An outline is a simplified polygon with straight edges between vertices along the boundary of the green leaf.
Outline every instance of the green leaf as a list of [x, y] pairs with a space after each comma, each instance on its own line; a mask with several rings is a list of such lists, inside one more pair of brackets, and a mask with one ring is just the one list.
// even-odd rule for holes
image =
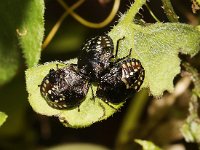
[[138, 139], [136, 139], [135, 142], [139, 144], [143, 147], [143, 150], [163, 150], [157, 146], [153, 143], [149, 141], [142, 140]]
[[132, 53], [131, 57], [136, 58], [140, 60], [145, 70], [145, 79], [144, 83], [142, 87], [149, 88], [152, 95], [156, 96], [160, 96], [165, 90], [172, 91], [174, 87], [173, 86], [173, 80], [176, 75], [180, 72], [180, 64], [179, 53], [186, 54], [193, 56], [200, 50], [200, 32], [194, 27], [186, 24], [176, 23], [157, 23], [146, 26], [142, 26], [131, 23], [123, 22], [123, 18], [120, 23], [111, 30], [109, 34], [114, 41], [114, 44], [120, 38], [125, 37], [125, 39], [121, 42], [118, 57], [122, 57], [127, 55], [130, 49], [132, 48]]
[[157, 96], [162, 95], [165, 90], [172, 91], [174, 87], [173, 86], [173, 80], [176, 75], [180, 72], [180, 60], [178, 56], [179, 53], [186, 54], [193, 56], [200, 50], [200, 32], [198, 26], [197, 28], [190, 25], [178, 23], [157, 23], [144, 26], [138, 25], [133, 23], [134, 18], [136, 14], [139, 10], [146, 2], [146, 0], [136, 0], [129, 9], [126, 14], [122, 15], [119, 22], [109, 33], [115, 44], [116, 45], [117, 40], [124, 37], [126, 38], [121, 42], [119, 49], [118, 57], [120, 58], [126, 56], [132, 47], [132, 53], [131, 57], [136, 58], [140, 60], [145, 70], [145, 80], [142, 87], [145, 88], [149, 88], [152, 95]]
[[[22, 51], [26, 60], [26, 65], [27, 63], [28, 67], [32, 67], [38, 64], [40, 58], [41, 52], [41, 47], [44, 34], [44, 18], [43, 20], [44, 12], [44, 1], [42, 0], [32, 0], [27, 2], [26, 6], [21, 8], [22, 9], [24, 10], [23, 19], [20, 26], [17, 29], [17, 31], [19, 39], [20, 44], [22, 48]], [[23, 3], [21, 0], [19, 3]]]
[[0, 112], [0, 125], [1, 127], [6, 120], [8, 116], [4, 113], [2, 112]]
[[0, 27], [0, 59], [0, 85], [1, 85], [10, 80], [16, 73], [19, 66], [20, 54], [18, 50], [17, 52], [17, 45], [16, 28], [17, 24], [21, 21], [21, 18], [18, 18], [17, 15], [18, 14], [16, 9], [18, 9], [14, 7], [20, 4], [19, 3], [15, 3], [15, 1], [9, 2], [11, 1], [4, 0], [2, 2], [1, 0], [0, 11], [1, 16]]
[[[59, 64], [58, 66], [66, 66], [66, 63], [70, 64], [71, 63], [76, 63], [77, 59], [74, 59], [64, 63], [60, 62], [52, 62], [41, 65], [40, 66], [31, 68], [26, 71], [26, 80], [27, 90], [29, 94], [29, 102], [35, 112], [48, 116], [54, 116], [59, 118], [59, 119], [65, 126], [69, 127], [78, 128], [85, 127], [89, 126], [95, 122], [108, 118], [110, 116], [118, 109], [122, 106], [122, 104], [114, 105], [112, 106], [116, 108], [117, 109], [114, 109], [107, 104], [101, 100], [97, 98], [95, 98], [95, 102], [92, 98], [92, 92], [90, 87], [87, 96], [86, 94], [86, 99], [82, 102], [79, 108], [80, 112], [79, 113], [78, 108], [77, 108], [70, 110], [62, 110], [54, 109], [47, 104], [45, 100], [41, 95], [40, 92], [40, 87], [37, 85], [40, 85], [44, 77], [48, 74], [50, 69], [52, 68], [56, 69], [56, 65]], [[96, 94], [96, 85], [92, 85], [94, 91]]]
[[17, 36], [18, 34], [20, 38], [20, 42], [22, 46], [24, 55], [28, 66], [32, 66], [38, 63], [40, 56], [40, 52], [41, 48], [40, 48], [43, 35], [43, 21], [42, 17], [44, 12], [43, 0], [40, 1], [34, 0], [29, 1], [25, 0], [14, 0], [10, 1], [4, 0], [1, 1], [0, 10], [1, 17], [0, 26], [0, 63], [0, 85], [4, 84], [4, 83], [9, 81], [17, 72], [20, 65], [21, 53], [19, 49], [19, 45]]

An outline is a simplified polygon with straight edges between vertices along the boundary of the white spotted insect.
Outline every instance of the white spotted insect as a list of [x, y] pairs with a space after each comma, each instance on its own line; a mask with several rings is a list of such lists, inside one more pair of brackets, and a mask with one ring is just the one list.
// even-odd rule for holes
[[50, 69], [49, 72], [44, 78], [40, 86], [40, 92], [43, 98], [46, 100], [47, 104], [53, 108], [58, 109], [72, 109], [77, 107], [81, 104], [85, 97], [88, 91], [89, 86], [88, 82], [83, 75], [80, 74], [76, 65], [71, 64], [67, 66], [66, 67], [54, 69]]
[[108, 102], [115, 104], [117, 104], [124, 101], [128, 98], [132, 96], [133, 94], [139, 90], [143, 82], [145, 75], [145, 71], [139, 60], [132, 58], [127, 58], [123, 60], [118, 62], [117, 62], [114, 66], [110, 68], [109, 72], [102, 76], [97, 89], [96, 96], [103, 100], [103, 101]]

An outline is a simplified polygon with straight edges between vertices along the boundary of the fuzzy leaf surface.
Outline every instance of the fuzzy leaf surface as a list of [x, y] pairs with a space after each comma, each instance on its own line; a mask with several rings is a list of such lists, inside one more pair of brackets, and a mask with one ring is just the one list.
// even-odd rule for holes
[[17, 31], [19, 39], [19, 40], [26, 63], [28, 67], [32, 67], [38, 64], [40, 58], [41, 52], [41, 47], [44, 34], [44, 18], [43, 20], [44, 12], [44, 2], [43, 0], [37, 1], [39, 0], [30, 0], [32, 1], [28, 1], [25, 8], [24, 9], [23, 20]]
[[5, 0], [1, 1], [0, 10], [1, 17], [0, 26], [0, 85], [5, 83], [12, 79], [18, 71], [20, 65], [21, 57], [21, 53], [20, 49], [19, 44], [20, 43], [26, 62], [29, 67], [36, 65], [38, 63], [40, 56], [42, 38], [43, 38], [44, 25], [43, 21], [44, 7], [43, 0], [39, 1], [35, 0], [28, 1], [24, 0], [14, 0], [10, 1]]
[[178, 56], [181, 52], [181, 54], [187, 54], [193, 57], [200, 49], [200, 32], [194, 27], [186, 24], [176, 23], [157, 23], [146, 26], [142, 26], [132, 23], [127, 25], [127, 23], [122, 21], [118, 25], [113, 28], [109, 34], [115, 42], [120, 38], [125, 37], [125, 39], [121, 42], [118, 57], [122, 57], [127, 55], [130, 49], [132, 48], [132, 52], [131, 57], [136, 58], [140, 60], [145, 70], [145, 81], [142, 87], [149, 88], [152, 95], [157, 96], [161, 96], [165, 90], [170, 92], [174, 89], [173, 84], [173, 80], [176, 75], [180, 72], [180, 65], [181, 61]]

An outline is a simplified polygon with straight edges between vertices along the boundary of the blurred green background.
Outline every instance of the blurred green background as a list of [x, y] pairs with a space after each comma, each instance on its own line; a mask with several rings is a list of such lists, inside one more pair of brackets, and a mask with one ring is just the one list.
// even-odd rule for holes
[[[26, 68], [23, 58], [21, 56], [20, 66], [15, 77], [7, 83], [0, 87], [0, 110], [8, 115], [7, 121], [0, 128], [0, 150], [42, 149], [61, 144], [82, 143], [89, 143], [101, 145], [106, 147], [109, 149], [114, 149], [119, 132], [124, 118], [127, 114], [127, 110], [131, 102], [131, 100], [127, 102], [120, 112], [117, 113], [112, 117], [102, 122], [95, 123], [91, 127], [80, 129], [65, 128], [57, 119], [39, 115], [34, 112], [30, 106], [27, 99], [28, 95], [26, 91], [24, 72]], [[182, 145], [186, 149], [197, 149], [197, 145], [195, 144], [185, 142], [182, 136], [177, 133], [179, 131], [174, 131], [172, 135], [167, 137], [164, 136], [169, 127], [173, 127], [185, 119], [187, 114], [188, 101], [187, 97], [183, 102], [180, 97], [176, 102], [173, 107], [167, 109], [165, 114], [157, 123], [152, 126], [150, 125], [151, 119], [148, 114], [148, 110], [153, 107], [153, 98], [145, 96], [148, 101], [146, 101], [144, 108], [141, 112], [138, 124], [135, 130], [130, 132], [130, 138], [128, 143], [123, 143], [125, 144], [123, 149], [139, 149], [138, 145], [134, 144], [133, 139], [136, 138], [151, 140], [156, 144], [163, 146], [174, 144]], [[65, 19], [52, 41], [42, 52], [40, 63], [57, 60], [66, 60], [77, 57], [82, 46], [85, 40], [97, 35], [99, 35], [109, 31], [119, 18], [118, 14], [109, 25], [103, 28], [97, 29], [92, 29], [82, 25], [69, 15]], [[113, 0], [86, 0], [75, 12], [87, 20], [94, 22], [101, 22], [107, 17], [111, 10], [113, 5]], [[64, 9], [59, 4], [56, 0], [45, 0], [45, 38], [60, 16], [64, 13]], [[180, 17], [180, 22], [183, 22], [195, 25], [199, 22], [199, 15], [192, 14], [191, 7], [191, 2], [187, 0], [178, 0], [172, 3], [176, 12]], [[163, 11], [161, 1], [156, 0], [148, 3], [151, 9], [162, 22], [168, 21]], [[149, 23], [154, 23], [155, 21], [151, 16], [145, 6], [143, 10], [139, 11], [142, 15], [137, 16], [142, 18]], [[130, 0], [122, 0], [120, 6], [119, 11], [123, 13], [127, 10], [130, 4]], [[200, 56], [196, 56], [191, 62], [198, 68], [200, 65], [198, 60]], [[76, 1], [65, 0], [65, 2], [70, 6]], [[142, 134], [147, 130], [146, 134]]]

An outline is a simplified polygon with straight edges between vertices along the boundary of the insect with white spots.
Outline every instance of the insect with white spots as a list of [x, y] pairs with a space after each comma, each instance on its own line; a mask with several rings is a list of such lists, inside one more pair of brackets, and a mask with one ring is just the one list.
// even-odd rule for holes
[[106, 73], [102, 76], [97, 89], [96, 96], [98, 97], [107, 103], [109, 102], [115, 104], [117, 104], [124, 101], [131, 96], [140, 89], [141, 84], [142, 85], [145, 75], [145, 71], [139, 60], [132, 58], [127, 58], [125, 59], [120, 61], [116, 63], [110, 68], [109, 72]]
[[63, 68], [51, 69], [50, 69], [49, 73], [45, 76], [40, 86], [40, 92], [43, 98], [46, 100], [47, 104], [53, 108], [60, 109], [72, 109], [79, 106], [84, 100], [85, 97], [88, 91], [89, 86], [88, 82], [84, 76], [80, 74], [76, 65], [71, 64]]
[[[124, 37], [117, 41], [116, 52], [114, 56], [113, 54], [114, 48], [112, 39], [108, 35], [104, 35], [95, 37], [85, 43], [78, 58], [78, 65], [71, 64], [63, 68], [50, 69], [49, 73], [45, 76], [40, 86], [40, 91], [42, 96], [51, 107], [58, 109], [72, 109], [79, 106], [84, 100], [91, 82], [97, 82], [98, 85], [95, 97], [92, 89], [93, 98], [98, 97], [106, 102], [114, 103], [119, 103], [124, 101], [136, 92], [138, 91], [143, 82], [145, 76], [145, 72], [139, 60], [131, 58], [129, 58], [131, 54], [131, 48], [129, 55], [122, 58], [116, 59], [120, 40], [124, 39]], [[114, 57], [114, 61], [110, 60]]]
[[113, 55], [114, 47], [113, 42], [111, 38], [107, 35], [103, 35], [101, 36], [97, 36], [87, 41], [86, 42], [81, 50], [80, 54], [78, 58], [78, 67], [81, 73], [88, 77], [88, 79], [92, 82], [97, 82], [100, 78], [105, 70], [110, 67], [111, 59], [115, 56]]
[[[131, 54], [132, 49], [130, 49], [130, 54], [125, 57], [116, 59], [118, 51], [119, 42], [125, 38], [125, 36], [117, 41], [115, 56], [113, 53], [114, 49], [113, 40], [107, 35], [102, 36], [98, 36], [91, 39], [85, 43], [78, 58], [78, 67], [81, 73], [88, 77], [89, 83], [93, 82], [97, 82], [98, 86], [96, 94], [93, 98], [98, 97], [105, 101], [113, 103], [118, 103], [125, 100], [137, 91], [138, 91], [143, 82], [145, 74], [144, 70], [139, 60], [129, 58]], [[112, 57], [114, 59], [112, 62]]]

